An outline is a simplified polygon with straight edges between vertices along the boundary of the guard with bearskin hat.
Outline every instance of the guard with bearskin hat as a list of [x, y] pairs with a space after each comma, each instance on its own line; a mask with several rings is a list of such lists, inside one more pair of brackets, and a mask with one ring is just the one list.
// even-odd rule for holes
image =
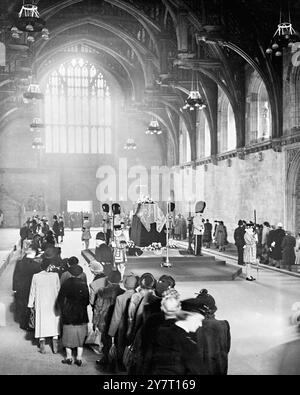
[[203, 213], [204, 210], [206, 206], [206, 203], [202, 201], [196, 203], [195, 208], [195, 215], [193, 219], [193, 225], [194, 245], [194, 251], [195, 255], [200, 256], [202, 256], [201, 250], [202, 246], [202, 237], [204, 232]]

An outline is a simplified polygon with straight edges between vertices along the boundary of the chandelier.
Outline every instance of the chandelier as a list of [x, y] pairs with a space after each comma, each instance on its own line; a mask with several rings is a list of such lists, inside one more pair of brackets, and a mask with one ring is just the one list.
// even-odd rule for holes
[[155, 134], [160, 135], [162, 132], [161, 128], [157, 119], [152, 119], [145, 133], [147, 134], [151, 134], [151, 135]]
[[27, 34], [27, 38], [26, 38], [29, 43], [33, 43], [35, 40], [34, 34], [38, 32], [42, 32], [42, 37], [45, 41], [49, 39], [49, 30], [45, 26], [45, 22], [40, 16], [37, 5], [33, 3], [27, 3], [25, 4], [24, 0], [23, 1], [23, 5], [21, 9], [18, 14], [18, 16], [15, 21], [15, 25], [11, 29], [11, 33], [13, 38], [18, 39], [23, 32]]
[[28, 103], [31, 99], [34, 102], [36, 102], [36, 100], [43, 100], [44, 96], [42, 92], [40, 91], [40, 87], [38, 83], [33, 81], [31, 81], [28, 88], [26, 92], [23, 93], [23, 99], [24, 103]]
[[44, 146], [43, 141], [42, 143], [42, 138], [40, 137], [35, 137], [33, 140], [32, 144], [32, 148], [35, 149], [39, 150], [43, 148]]
[[206, 107], [206, 105], [200, 95], [199, 91], [190, 91], [188, 98], [185, 101], [185, 105], [181, 108], [186, 109], [190, 109], [190, 111], [194, 110], [198, 108], [201, 110]]
[[45, 127], [40, 118], [34, 118], [32, 123], [30, 125], [30, 131], [32, 132], [39, 131], [41, 129]]
[[275, 56], [279, 57], [283, 55], [282, 54], [283, 48], [289, 47], [292, 48], [293, 44], [299, 40], [299, 36], [293, 27], [291, 22], [290, 13], [289, 14], [289, 18], [288, 22], [282, 22], [282, 15], [280, 10], [280, 18], [278, 26], [273, 36], [269, 46], [266, 50], [266, 53], [270, 55], [271, 54], [275, 53]]
[[197, 78], [196, 85], [195, 87], [194, 80], [194, 70], [192, 70], [192, 82], [191, 89], [187, 98], [185, 101], [185, 105], [181, 108], [184, 109], [188, 109], [191, 111], [198, 109], [202, 110], [207, 106], [201, 97], [199, 90], [198, 76]]
[[127, 150], [133, 150], [131, 149], [135, 150], [137, 147], [135, 142], [134, 139], [130, 138], [128, 139], [127, 140], [125, 146], [124, 144], [124, 149]]

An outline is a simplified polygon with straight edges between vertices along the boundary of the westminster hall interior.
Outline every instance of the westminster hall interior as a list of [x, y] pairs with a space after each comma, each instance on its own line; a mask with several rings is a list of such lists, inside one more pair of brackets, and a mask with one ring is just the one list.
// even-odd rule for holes
[[300, 372], [300, 0], [0, 0], [0, 375], [296, 375]]

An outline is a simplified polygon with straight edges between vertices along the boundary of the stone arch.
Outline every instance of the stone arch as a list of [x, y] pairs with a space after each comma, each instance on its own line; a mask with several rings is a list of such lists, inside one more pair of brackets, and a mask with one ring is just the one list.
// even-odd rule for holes
[[300, 232], [300, 148], [294, 148], [287, 151], [287, 168], [286, 191], [285, 224], [286, 228], [294, 232]]
[[[129, 33], [124, 33], [121, 28], [116, 27], [108, 23], [102, 21], [94, 17], [83, 17], [83, 18], [73, 21], [68, 22], [68, 23], [54, 29], [51, 35], [52, 39], [60, 35], [66, 33], [70, 29], [77, 28], [81, 26], [87, 25], [91, 25], [109, 31], [122, 40], [133, 50], [136, 56], [143, 71], [146, 84], [150, 83], [152, 80], [148, 70], [147, 65], [149, 66], [149, 62], [145, 61], [145, 57], [150, 56], [152, 61], [153, 69], [159, 69], [159, 60], [157, 57], [150, 53], [148, 49], [141, 44], [137, 39], [132, 37]], [[36, 58], [38, 58], [42, 51], [46, 51], [48, 47], [48, 42], [43, 42], [37, 50], [36, 53]]]
[[289, 82], [290, 90], [290, 102], [289, 104], [291, 109], [290, 118], [289, 116], [290, 122], [290, 128], [291, 130], [295, 129], [299, 130], [300, 128], [300, 68], [299, 66], [297, 67], [292, 67], [289, 77], [290, 83]]
[[190, 135], [184, 119], [183, 117], [180, 117], [180, 121], [179, 148], [179, 162], [182, 166], [182, 164], [190, 162], [192, 158], [192, 151]]
[[218, 153], [222, 153], [227, 151], [236, 149], [236, 126], [235, 119], [232, 107], [230, 103], [229, 99], [223, 90], [220, 87], [219, 90], [218, 117]]
[[[128, 82], [132, 91], [133, 98], [137, 97], [137, 92], [138, 88], [134, 78], [134, 74], [127, 59], [125, 59], [119, 54], [115, 51], [105, 47], [98, 43], [92, 40], [85, 38], [74, 38], [71, 40], [66, 42], [66, 41], [57, 46], [53, 49], [48, 51], [40, 57], [35, 60], [34, 64], [37, 69], [37, 74], [45, 74], [45, 71], [41, 72], [41, 70], [45, 68], [47, 69], [52, 67], [45, 66], [48, 60], [53, 58], [60, 51], [72, 45], [83, 44], [87, 45], [89, 47], [104, 51], [114, 58], [124, 69], [128, 77]], [[84, 56], [89, 59], [100, 67], [104, 68], [99, 60], [96, 62], [95, 56], [91, 56], [91, 54], [85, 53]], [[61, 58], [67, 58], [67, 56], [73, 56], [75, 55], [70, 55], [66, 52], [60, 55]], [[106, 70], [105, 73], [113, 75], [110, 70]]]
[[246, 98], [246, 144], [256, 142], [270, 137], [272, 128], [271, 123], [271, 118], [270, 103], [269, 96], [267, 91], [266, 86], [262, 78], [256, 70], [253, 70], [249, 76], [249, 81], [247, 89]]
[[203, 159], [203, 158], [211, 156], [211, 134], [209, 125], [206, 114], [204, 111], [198, 111], [196, 123], [196, 158], [199, 159]]

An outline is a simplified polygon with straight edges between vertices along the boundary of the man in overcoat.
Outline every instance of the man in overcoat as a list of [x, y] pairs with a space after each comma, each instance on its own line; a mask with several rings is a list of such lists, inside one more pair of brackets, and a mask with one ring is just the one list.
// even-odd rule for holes
[[238, 255], [238, 264], [240, 265], [244, 265], [243, 254], [244, 251], [243, 248], [245, 244], [244, 236], [245, 232], [245, 229], [244, 224], [242, 220], [239, 220], [238, 223], [238, 227], [235, 229], [234, 234], [235, 246], [236, 244]]

